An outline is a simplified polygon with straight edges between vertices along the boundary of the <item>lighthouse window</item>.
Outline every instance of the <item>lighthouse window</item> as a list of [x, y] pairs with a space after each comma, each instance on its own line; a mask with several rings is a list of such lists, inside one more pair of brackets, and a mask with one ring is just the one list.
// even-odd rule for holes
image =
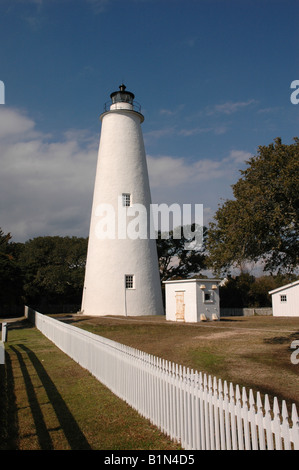
[[131, 194], [129, 193], [123, 193], [122, 196], [123, 205], [124, 207], [128, 207], [131, 206]]
[[134, 287], [134, 275], [125, 275], [125, 285], [126, 289], [133, 289]]

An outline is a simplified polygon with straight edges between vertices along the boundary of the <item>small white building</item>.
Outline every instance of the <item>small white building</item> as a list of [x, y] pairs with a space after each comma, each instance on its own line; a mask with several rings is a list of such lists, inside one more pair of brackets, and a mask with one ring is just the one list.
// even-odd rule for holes
[[280, 287], [268, 292], [272, 297], [272, 306], [273, 316], [299, 316], [299, 280], [294, 282]]
[[166, 320], [172, 321], [191, 322], [196, 322], [208, 320], [220, 320], [219, 285], [222, 280], [216, 279], [188, 279], [186, 280], [176, 280], [164, 281], [165, 287], [165, 300]]

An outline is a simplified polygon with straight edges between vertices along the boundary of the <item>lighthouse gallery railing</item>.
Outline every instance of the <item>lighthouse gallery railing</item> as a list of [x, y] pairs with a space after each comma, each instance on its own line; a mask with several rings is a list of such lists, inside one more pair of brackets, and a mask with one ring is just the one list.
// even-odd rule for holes
[[281, 413], [275, 396], [272, 409], [267, 394], [263, 404], [259, 392], [255, 400], [251, 389], [248, 395], [244, 387], [241, 392], [239, 388], [222, 381], [156, 357], [41, 314], [32, 310], [30, 317], [34, 317], [36, 327], [50, 340], [80, 365], [88, 370], [116, 395], [125, 401], [172, 439], [181, 443], [182, 448], [189, 450], [203, 449], [240, 450], [246, 449], [285, 450], [299, 450], [299, 425], [296, 407], [293, 403], [290, 420], [285, 401], [283, 401]]
[[[114, 107], [114, 109], [118, 109], [118, 107], [123, 110], [122, 103], [128, 103], [128, 101], [123, 100], [120, 100], [114, 103], [111, 100], [104, 103], [104, 112], [110, 111], [110, 107], [113, 103]], [[132, 110], [134, 110], [136, 112], [141, 113], [141, 104], [134, 100], [131, 104], [132, 104]]]

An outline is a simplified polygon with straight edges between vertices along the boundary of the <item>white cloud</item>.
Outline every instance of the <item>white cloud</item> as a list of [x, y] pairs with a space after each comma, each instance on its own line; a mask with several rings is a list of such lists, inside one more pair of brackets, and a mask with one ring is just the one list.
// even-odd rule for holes
[[171, 110], [167, 109], [161, 109], [160, 112], [161, 116], [162, 115], [172, 116], [176, 114], [176, 111]]
[[216, 135], [225, 134], [229, 128], [225, 125], [215, 125], [208, 127], [203, 127], [199, 126], [190, 128], [185, 128], [179, 129], [175, 126], [171, 126], [167, 127], [146, 132], [144, 135], [145, 142], [151, 139], [158, 139], [168, 137], [173, 135], [177, 135], [185, 137], [188, 137], [200, 134], [212, 133]]
[[272, 107], [262, 108], [257, 111], [259, 115], [260, 114], [264, 114], [275, 113], [278, 111], [281, 111], [282, 109], [281, 107], [277, 106], [276, 107]]
[[86, 0], [88, 4], [89, 4], [92, 6], [94, 13], [99, 14], [97, 13], [102, 13], [111, 2], [111, 0]]
[[238, 170], [241, 165], [251, 157], [251, 153], [240, 150], [232, 150], [229, 155], [219, 160], [214, 160], [203, 158], [191, 163], [186, 159], [169, 156], [154, 156], [148, 155], [147, 158], [151, 187], [172, 187], [187, 186], [204, 181], [209, 181], [214, 182], [220, 178], [230, 178], [234, 172]]
[[154, 203], [160, 204], [164, 202], [168, 204], [176, 203], [181, 204], [203, 204], [204, 218], [204, 224], [207, 226], [212, 219], [218, 207], [218, 204], [233, 197], [231, 185], [237, 182], [240, 176], [239, 170], [244, 167], [244, 162], [248, 160], [251, 156], [248, 152], [240, 150], [232, 150], [228, 155], [220, 159], [214, 160], [205, 158], [201, 158], [196, 161], [191, 162], [184, 158], [178, 158], [171, 156], [156, 156], [148, 155], [147, 159], [152, 197]]
[[168, 127], [166, 128], [165, 128], [149, 131], [144, 134], [144, 139], [145, 141], [149, 139], [157, 139], [162, 138], [168, 136], [174, 135], [176, 130], [175, 127]]
[[238, 163], [243, 163], [249, 160], [252, 156], [249, 152], [237, 150], [232, 150], [227, 158], [224, 159], [224, 161], [232, 161]]
[[[36, 236], [53, 235], [88, 236], [92, 198], [97, 159], [98, 135], [94, 136], [85, 130], [70, 129], [64, 132], [62, 140], [36, 130], [35, 122], [23, 112], [6, 107], [0, 108], [0, 177], [1, 199], [0, 226], [4, 232], [11, 232], [14, 241], [24, 241]], [[153, 200], [159, 203], [203, 203], [205, 216], [210, 218], [213, 211], [217, 210], [217, 202], [224, 197], [230, 197], [230, 185], [234, 183], [238, 177], [238, 170], [251, 155], [246, 151], [235, 149], [220, 159], [199, 158], [195, 161], [168, 155], [149, 155], [147, 159]]]
[[207, 133], [213, 131], [213, 128], [209, 127], [194, 127], [196, 128], [185, 129], [181, 129], [178, 133], [178, 134], [186, 137], [203, 133]]
[[171, 116], [175, 116], [179, 114], [185, 107], [184, 103], [179, 105], [175, 107], [177, 108], [173, 109], [164, 109], [166, 108], [160, 109], [160, 114], [162, 115]]
[[98, 142], [84, 131], [68, 131], [62, 141], [48, 141], [48, 135], [36, 132], [34, 122], [16, 110], [5, 107], [0, 110], [0, 155], [1, 171], [0, 176], [1, 198], [1, 210], [0, 227], [6, 232], [11, 232], [14, 241], [23, 241], [38, 235], [88, 235], [89, 221], [96, 163]]
[[152, 188], [164, 186], [165, 187], [176, 187], [185, 184], [192, 175], [192, 167], [187, 165], [183, 158], [176, 158], [169, 156], [165, 156], [153, 157], [149, 155], [147, 158], [148, 167], [150, 182]]
[[240, 110], [241, 109], [257, 103], [257, 101], [253, 99], [252, 99], [245, 101], [233, 102], [229, 101], [222, 104], [215, 105], [215, 106], [207, 110], [207, 114], [210, 115], [219, 113], [220, 114], [224, 114], [229, 115], [234, 113]]
[[200, 134], [208, 133], [212, 133], [216, 135], [226, 134], [228, 127], [223, 125], [219, 126], [215, 125], [216, 126], [206, 127], [201, 127], [199, 126], [194, 128], [186, 129], [181, 129], [178, 133], [178, 135], [183, 135], [181, 136], [187, 137]]
[[8, 136], [24, 134], [29, 132], [33, 130], [35, 126], [35, 122], [19, 111], [5, 107], [6, 108], [1, 108], [0, 117], [0, 138], [4, 138]]
[[188, 46], [186, 47], [192, 48], [194, 47], [197, 41], [197, 38], [196, 37], [192, 37], [190, 38], [189, 38], [183, 41], [183, 45]]

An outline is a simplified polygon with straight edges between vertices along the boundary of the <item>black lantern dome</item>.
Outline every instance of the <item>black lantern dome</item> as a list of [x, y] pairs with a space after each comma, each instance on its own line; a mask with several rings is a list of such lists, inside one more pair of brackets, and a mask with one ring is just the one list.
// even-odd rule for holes
[[133, 101], [135, 97], [136, 96], [132, 93], [128, 91], [126, 91], [126, 86], [123, 84], [122, 83], [119, 87], [119, 91], [114, 91], [116, 92], [111, 93], [110, 97], [112, 101], [112, 104], [119, 102], [125, 102], [133, 105]]

